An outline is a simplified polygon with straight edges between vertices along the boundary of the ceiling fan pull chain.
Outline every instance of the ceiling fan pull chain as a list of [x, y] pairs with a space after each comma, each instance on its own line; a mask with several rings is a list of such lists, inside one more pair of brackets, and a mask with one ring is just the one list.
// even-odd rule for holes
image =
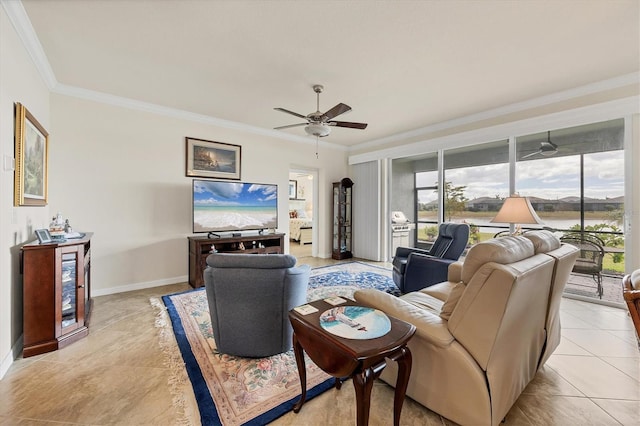
[[319, 159], [318, 150], [318, 144], [319, 136], [316, 136], [316, 149], [315, 151], [316, 159]]

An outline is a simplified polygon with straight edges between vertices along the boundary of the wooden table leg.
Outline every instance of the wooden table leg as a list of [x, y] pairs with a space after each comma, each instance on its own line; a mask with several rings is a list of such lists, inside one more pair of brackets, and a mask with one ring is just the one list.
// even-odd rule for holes
[[293, 347], [300, 379], [301, 387], [301, 396], [299, 401], [294, 405], [293, 409], [294, 413], [298, 413], [300, 410], [306, 399], [306, 369], [303, 349], [297, 339], [295, 332], [294, 331], [293, 338]]
[[357, 426], [364, 426], [368, 425], [368, 421], [370, 408], [370, 398], [374, 380], [374, 373], [372, 368], [366, 368], [364, 371], [354, 374], [352, 378], [355, 390], [357, 410]]
[[405, 346], [398, 351], [391, 359], [398, 363], [398, 375], [396, 383], [394, 398], [394, 426], [399, 426], [400, 422], [400, 417], [412, 366], [412, 355], [408, 347]]
[[357, 415], [357, 426], [364, 426], [368, 425], [368, 421], [370, 409], [370, 401], [371, 393], [375, 379], [379, 377], [382, 371], [386, 366], [386, 362], [383, 358], [383, 360], [372, 366], [360, 372], [357, 372], [352, 375], [352, 379], [354, 386], [356, 395]]

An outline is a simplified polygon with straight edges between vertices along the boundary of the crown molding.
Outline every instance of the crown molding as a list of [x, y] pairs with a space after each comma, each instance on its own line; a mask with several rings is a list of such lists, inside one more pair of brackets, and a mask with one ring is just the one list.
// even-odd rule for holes
[[[225, 128], [277, 139], [307, 144], [316, 144], [315, 138], [293, 135], [275, 130], [268, 129], [178, 109], [166, 107], [150, 103], [59, 83], [48, 60], [41, 44], [21, 1], [0, 0], [1, 4], [45, 84], [52, 93], [78, 98], [104, 104], [186, 120]], [[349, 150], [345, 146], [325, 141], [320, 139], [317, 143], [321, 146], [344, 151]]]
[[373, 148], [377, 146], [409, 139], [444, 130], [510, 114], [577, 98], [609, 90], [640, 83], [640, 71], [620, 76], [547, 95], [481, 112], [401, 133], [351, 146], [350, 151]]
[[21, 1], [0, 0], [0, 2], [15, 30], [25, 47], [47, 87], [51, 90], [56, 86], [57, 81], [44, 51]]
[[[217, 126], [272, 138], [307, 144], [316, 144], [315, 138], [299, 136], [232, 121], [195, 113], [81, 88], [58, 83], [52, 68], [21, 1], [17, 0], [0, 0], [2, 6], [35, 65], [41, 77], [51, 92], [63, 95], [130, 109]], [[397, 134], [348, 147], [323, 140], [317, 142], [321, 146], [351, 152], [417, 137], [443, 130], [530, 109], [633, 84], [640, 83], [640, 71], [617, 77], [497, 108]], [[351, 158], [361, 157], [357, 155]]]
[[[230, 129], [272, 138], [307, 144], [316, 144], [315, 138], [299, 136], [283, 133], [276, 130], [268, 129], [228, 120], [159, 105], [118, 96], [110, 94], [58, 83], [51, 91], [57, 94], [92, 101], [98, 103], [179, 119], [209, 125]], [[319, 145], [345, 151], [346, 147], [328, 142], [323, 141], [319, 141]]]

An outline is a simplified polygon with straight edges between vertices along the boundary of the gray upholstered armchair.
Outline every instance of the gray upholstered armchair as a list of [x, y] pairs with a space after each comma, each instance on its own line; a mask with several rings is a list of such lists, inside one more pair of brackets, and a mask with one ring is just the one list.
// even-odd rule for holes
[[310, 268], [307, 264], [295, 268], [296, 258], [290, 255], [272, 254], [215, 254], [208, 255], [204, 278], [214, 337], [218, 351], [227, 354], [246, 357], [264, 357], [284, 352], [292, 348], [292, 329], [288, 319], [289, 310], [306, 302]]
[[448, 275], [448, 266], [459, 259], [468, 243], [470, 229], [468, 224], [442, 223], [439, 228], [439, 233], [437, 238], [430, 250], [422, 250], [417, 248], [397, 247], [393, 263], [393, 280], [402, 293], [413, 292], [446, 280]]

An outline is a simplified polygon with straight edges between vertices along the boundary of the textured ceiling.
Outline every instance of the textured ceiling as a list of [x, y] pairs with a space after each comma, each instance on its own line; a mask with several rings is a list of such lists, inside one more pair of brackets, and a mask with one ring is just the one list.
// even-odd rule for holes
[[[366, 130], [334, 128], [327, 142], [350, 146], [565, 90], [639, 71], [640, 39], [640, 1], [238, 1], [170, 0], [23, 0], [22, 2], [57, 80], [61, 84], [168, 107], [265, 129], [301, 122], [295, 117], [272, 109], [282, 107], [305, 115], [315, 111], [315, 94], [310, 86], [317, 83], [326, 86], [319, 103], [323, 112], [341, 101], [354, 109], [338, 119], [370, 123]], [[302, 126], [283, 132], [304, 136]]]

